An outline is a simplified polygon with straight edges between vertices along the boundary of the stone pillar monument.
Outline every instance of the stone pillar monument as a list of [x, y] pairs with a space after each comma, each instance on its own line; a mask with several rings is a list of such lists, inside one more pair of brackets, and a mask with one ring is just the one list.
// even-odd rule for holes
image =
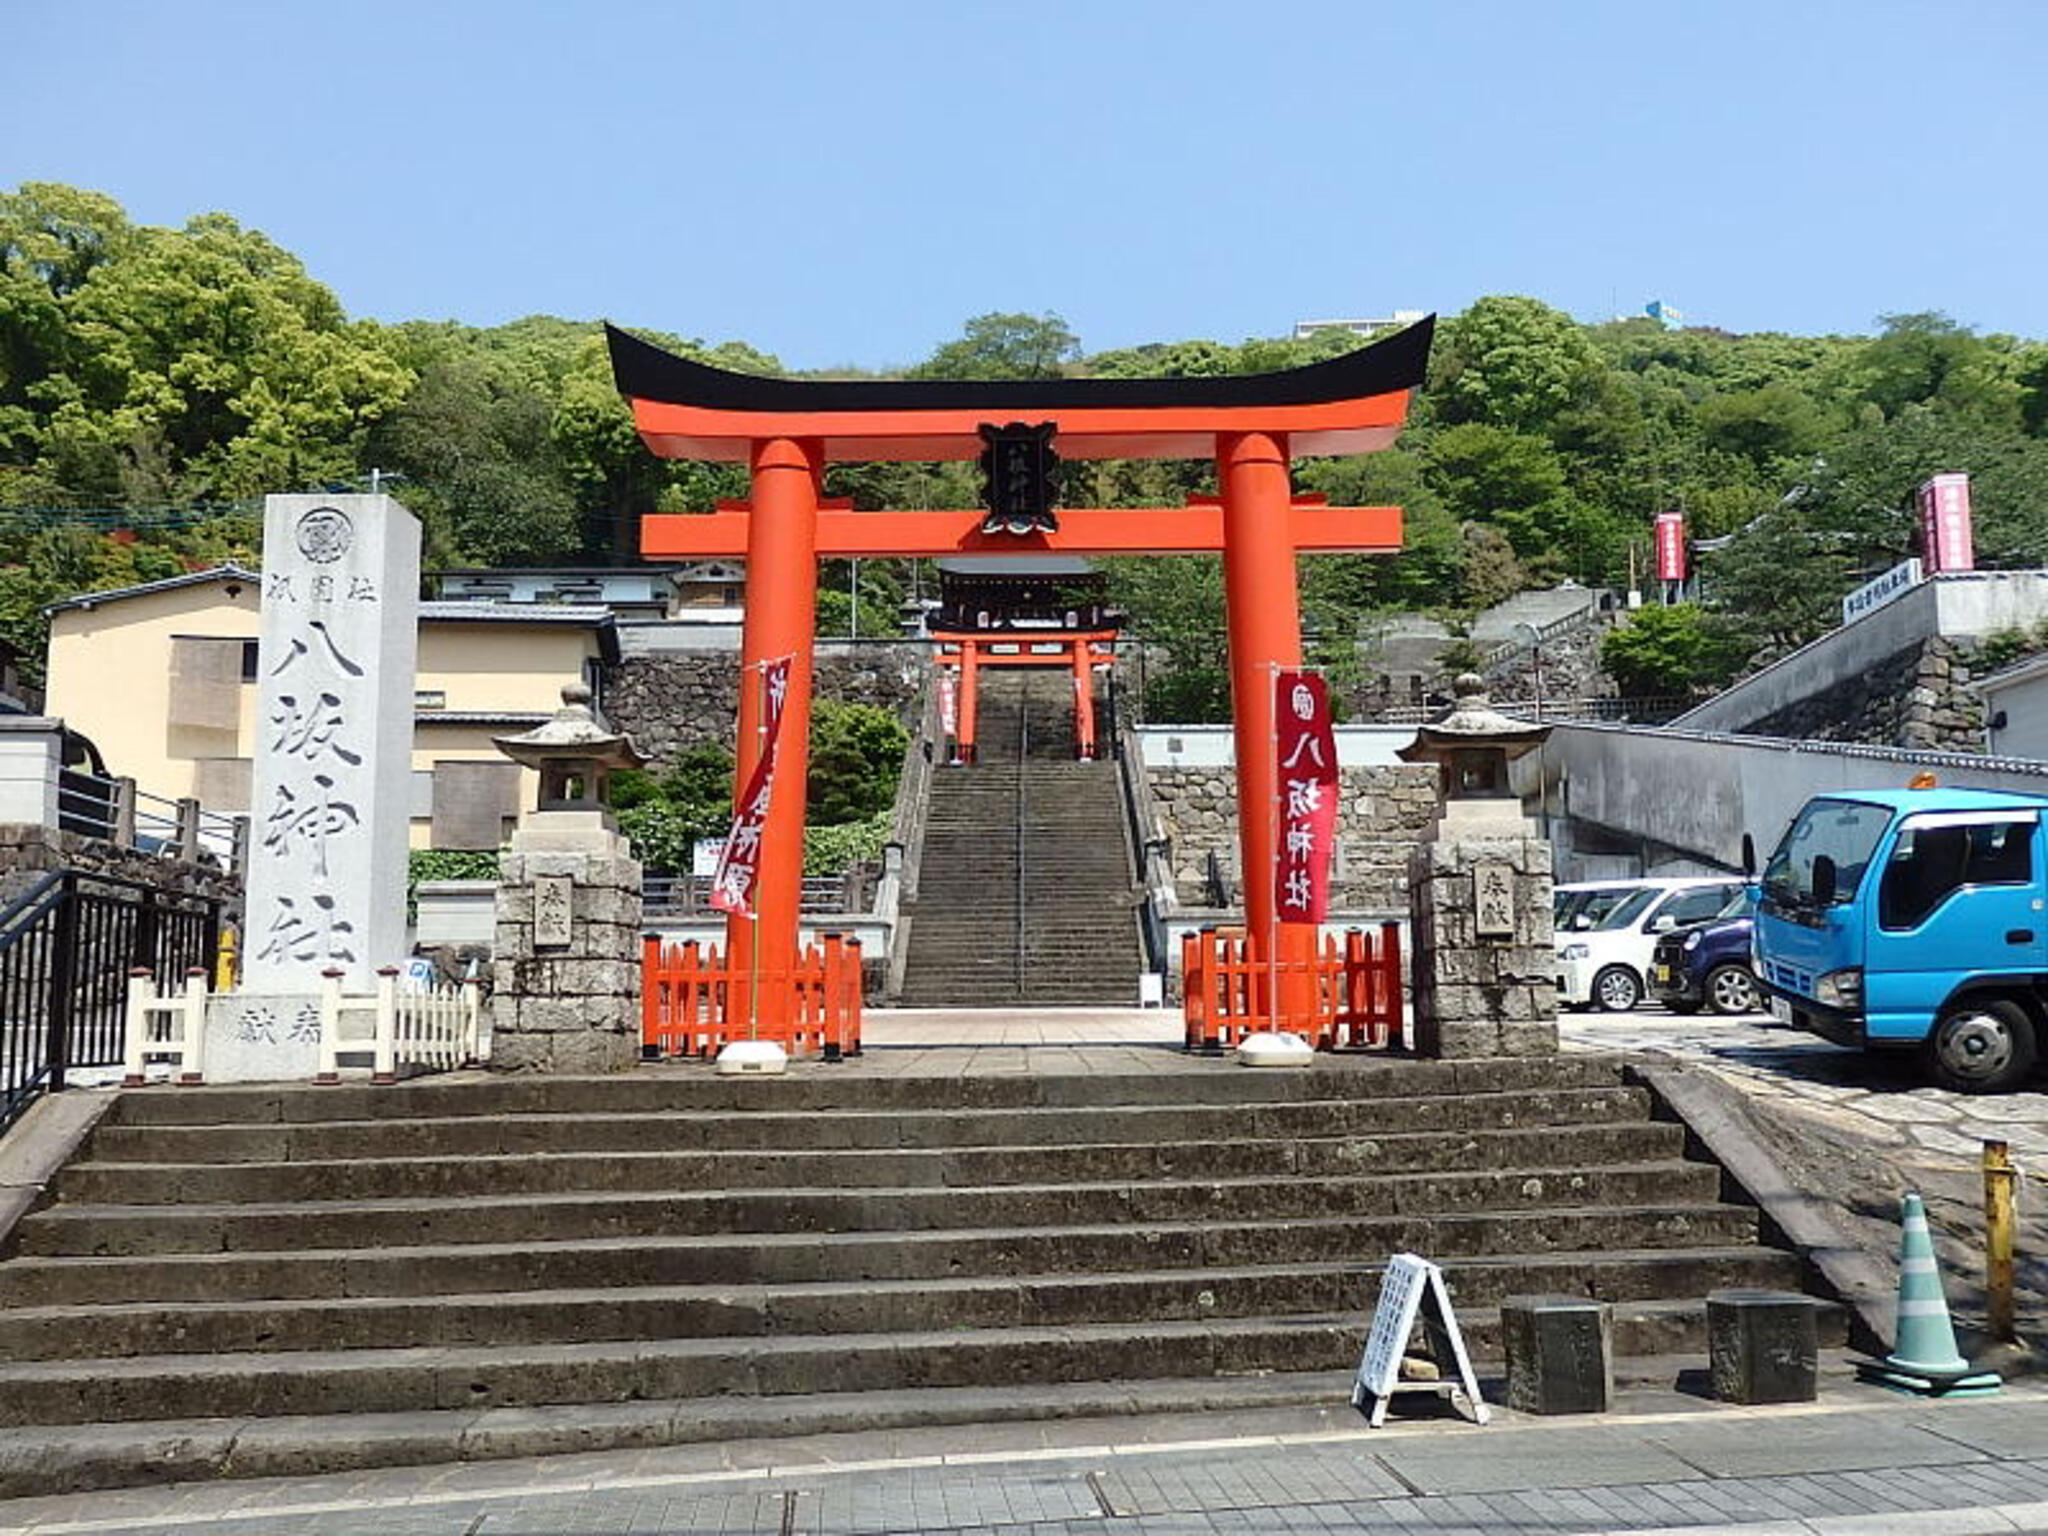
[[640, 940], [642, 913], [641, 870], [607, 808], [606, 787], [610, 771], [643, 761], [625, 736], [613, 733], [591, 707], [591, 690], [579, 684], [562, 689], [564, 706], [550, 721], [520, 736], [494, 738], [501, 751], [541, 774], [538, 808], [523, 818], [502, 860], [494, 942], [492, 1067], [562, 1073], [625, 1071], [640, 1059]]
[[1460, 1058], [1554, 1054], [1558, 1048], [1553, 934], [1551, 851], [1508, 786], [1508, 763], [1539, 745], [1550, 730], [1511, 719], [1491, 709], [1480, 678], [1469, 673], [1457, 679], [1455, 708], [1444, 720], [1420, 728], [1416, 741], [1398, 753], [1407, 762], [1436, 762], [1441, 773], [1439, 814], [1410, 857], [1413, 1043], [1424, 1056]]
[[385, 495], [277, 495], [266, 498], [250, 845], [241, 987], [224, 1005], [220, 1030], [209, 1029], [208, 1071], [215, 1080], [311, 1077], [317, 1064], [318, 1004], [325, 971], [339, 969], [350, 992], [373, 991], [378, 969], [405, 959], [405, 906], [419, 579], [420, 525], [406, 509]]

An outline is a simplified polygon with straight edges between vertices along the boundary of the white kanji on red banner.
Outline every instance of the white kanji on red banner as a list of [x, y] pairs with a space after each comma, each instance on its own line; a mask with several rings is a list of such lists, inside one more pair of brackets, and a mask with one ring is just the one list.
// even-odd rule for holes
[[1276, 672], [1275, 705], [1280, 822], [1280, 837], [1275, 859], [1275, 898], [1277, 919], [1284, 922], [1321, 922], [1328, 903], [1328, 875], [1338, 798], [1338, 764], [1324, 679], [1318, 674], [1294, 671]]
[[778, 742], [792, 658], [785, 657], [762, 666], [764, 748], [737, 803], [733, 824], [719, 859], [708, 901], [715, 909], [738, 915], [752, 916], [759, 873], [761, 842], [773, 794]]

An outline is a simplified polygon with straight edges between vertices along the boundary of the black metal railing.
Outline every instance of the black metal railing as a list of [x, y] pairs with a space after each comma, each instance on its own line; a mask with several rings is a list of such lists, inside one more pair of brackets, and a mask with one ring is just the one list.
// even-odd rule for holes
[[137, 789], [133, 780], [103, 777], [80, 769], [59, 769], [56, 788], [57, 825], [60, 830], [153, 854], [164, 855], [239, 873], [246, 869], [248, 818], [204, 810], [196, 799], [170, 800]]
[[[645, 918], [700, 916], [716, 913], [709, 900], [713, 882], [710, 876], [647, 875], [641, 885]], [[863, 900], [873, 871], [855, 867], [842, 874], [801, 877], [800, 908], [806, 914], [843, 914], [864, 911]]]
[[216, 899], [70, 870], [49, 872], [0, 912], [0, 1131], [4, 1131], [40, 1093], [62, 1088], [71, 1067], [118, 1065], [123, 1060], [127, 979], [130, 969], [144, 966], [165, 982], [196, 966], [211, 974], [218, 957], [221, 903]]

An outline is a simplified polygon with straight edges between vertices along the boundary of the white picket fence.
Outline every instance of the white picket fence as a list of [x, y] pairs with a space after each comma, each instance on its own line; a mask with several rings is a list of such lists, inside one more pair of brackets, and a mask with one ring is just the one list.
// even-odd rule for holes
[[206, 970], [195, 967], [187, 972], [184, 990], [160, 996], [153, 974], [144, 967], [129, 971], [124, 1042], [124, 1086], [141, 1086], [145, 1081], [148, 1064], [175, 1061], [174, 1080], [187, 1085], [203, 1082], [203, 1054], [208, 990]]
[[[374, 993], [345, 994], [340, 969], [323, 973], [316, 1082], [339, 1082], [343, 1056], [368, 1057], [372, 1082], [394, 1082], [402, 1071], [444, 1071], [488, 1061], [490, 1044], [479, 984], [473, 977], [452, 985], [400, 986], [396, 967], [381, 968]], [[161, 992], [148, 970], [130, 972], [126, 1004], [123, 1081], [126, 1086], [143, 1086], [151, 1067], [169, 1067], [173, 1082], [190, 1085], [203, 1082], [209, 980], [202, 969], [189, 970], [182, 991]]]
[[339, 1082], [342, 1054], [370, 1054], [372, 1082], [394, 1082], [401, 1068], [447, 1070], [488, 1059], [489, 1042], [482, 1025], [481, 988], [473, 978], [454, 985], [399, 988], [397, 967], [380, 968], [374, 993], [349, 995], [342, 990], [343, 972], [336, 968], [323, 973], [318, 1082]]

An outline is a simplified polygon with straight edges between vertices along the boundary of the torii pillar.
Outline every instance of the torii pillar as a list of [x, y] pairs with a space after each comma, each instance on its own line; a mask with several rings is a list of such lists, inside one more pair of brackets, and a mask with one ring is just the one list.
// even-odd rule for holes
[[[758, 1010], [779, 1017], [798, 952], [810, 702], [813, 689], [818, 515], [821, 503], [823, 453], [817, 440], [776, 437], [753, 441], [749, 456], [752, 514], [746, 526], [747, 600], [743, 618], [735, 786], [747, 785], [762, 755], [765, 741], [763, 676], [766, 665], [787, 656], [791, 661], [780, 727], [781, 749], [775, 788], [763, 829], [753, 917], [734, 915], [727, 919], [727, 950], [742, 1003], [733, 1006], [735, 1017], [753, 1017]], [[761, 998], [751, 996], [755, 976], [764, 977]]]
[[[1218, 435], [1216, 455], [1223, 524], [1223, 562], [1227, 611], [1241, 867], [1248, 935], [1268, 960], [1304, 962], [1314, 952], [1315, 925], [1276, 922], [1277, 815], [1278, 773], [1276, 760], [1275, 673], [1299, 668], [1302, 658], [1289, 453], [1285, 435], [1254, 431]], [[1305, 969], [1288, 977], [1262, 1011], [1307, 1019], [1311, 981]]]

